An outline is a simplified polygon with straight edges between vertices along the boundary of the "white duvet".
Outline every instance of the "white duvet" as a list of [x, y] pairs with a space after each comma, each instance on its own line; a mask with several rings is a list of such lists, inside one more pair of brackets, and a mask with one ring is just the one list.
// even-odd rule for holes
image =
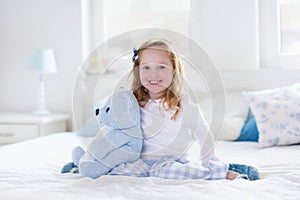
[[[239, 163], [253, 165], [257, 167], [261, 172], [264, 179], [251, 182], [243, 179], [239, 179], [231, 181], [227, 180], [210, 181], [200, 180], [171, 180], [156, 178], [141, 178], [121, 176], [104, 176], [97, 179], [83, 178], [76, 174], [60, 174], [60, 170], [62, 166], [71, 160], [70, 156], [72, 148], [76, 145], [80, 145], [82, 143], [75, 133], [58, 133], [32, 140], [0, 147], [0, 200], [17, 199], [68, 199], [72, 200], [81, 199], [121, 199], [147, 199], [151, 200], [162, 199], [166, 200], [183, 199], [220, 199], [224, 200], [243, 199], [300, 199], [300, 145], [276, 147], [261, 149], [257, 143], [245, 142], [217, 142], [216, 147], [217, 156], [221, 159], [233, 163]], [[193, 146], [191, 149], [191, 157], [197, 157], [199, 153], [197, 148]]]

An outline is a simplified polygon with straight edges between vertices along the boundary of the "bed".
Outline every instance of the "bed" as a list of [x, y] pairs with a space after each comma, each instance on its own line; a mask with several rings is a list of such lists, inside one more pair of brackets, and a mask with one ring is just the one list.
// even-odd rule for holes
[[[89, 140], [90, 138], [78, 136], [76, 132], [62, 132], [14, 144], [6, 145], [0, 147], [0, 156], [1, 160], [0, 165], [0, 199], [90, 199], [190, 199], [239, 199], [242, 197], [244, 199], [299, 199], [300, 191], [300, 145], [281, 146], [277, 146], [269, 148], [260, 148], [257, 142], [240, 142], [218, 141], [216, 144], [216, 152], [220, 159], [235, 163], [242, 163], [256, 166], [260, 171], [263, 179], [256, 181], [249, 181], [242, 179], [237, 179], [232, 181], [226, 180], [209, 181], [203, 180], [172, 180], [156, 178], [141, 178], [121, 176], [103, 176], [97, 179], [83, 178], [76, 174], [61, 174], [60, 170], [63, 165], [71, 160], [70, 155], [72, 148], [77, 145], [82, 145], [83, 140]], [[197, 159], [199, 152], [196, 146], [192, 145], [189, 151], [191, 159]]]
[[[93, 137], [83, 136], [77, 132], [61, 132], [17, 143], [0, 146], [0, 199], [10, 200], [27, 199], [43, 199], [47, 200], [62, 199], [118, 199], [122, 200], [137, 199], [173, 199], [196, 199], [241, 199], [299, 199], [300, 193], [300, 144], [286, 145], [261, 146], [262, 142], [232, 142], [247, 117], [249, 106], [240, 93], [227, 93], [227, 98], [232, 105], [226, 106], [226, 112], [223, 129], [228, 133], [214, 136], [218, 138], [216, 142], [216, 153], [219, 158], [230, 163], [238, 163], [251, 165], [258, 168], [263, 178], [257, 181], [248, 181], [243, 179], [210, 181], [206, 180], [172, 180], [149, 177], [143, 178], [120, 176], [103, 176], [97, 179], [84, 178], [77, 174], [68, 173], [64, 174], [60, 173], [62, 166], [71, 161], [71, 152], [74, 147], [80, 145], [85, 146]], [[77, 120], [83, 120], [82, 125], [88, 118], [87, 108], [92, 109], [93, 100], [81, 106], [82, 112], [77, 112]], [[197, 145], [192, 145], [189, 151], [190, 158], [196, 160], [199, 156], [199, 150]], [[213, 129], [212, 118], [205, 112], [210, 110], [205, 99], [200, 103], [208, 120]], [[293, 101], [299, 108], [299, 101]], [[78, 106], [83, 102], [78, 101]], [[260, 114], [258, 109], [255, 114]], [[78, 128], [81, 123], [76, 123]], [[249, 93], [250, 97], [255, 93]], [[271, 129], [268, 133], [274, 133]], [[299, 139], [299, 135], [294, 138]]]
[[[162, 199], [166, 200], [185, 199], [193, 200], [200, 199], [220, 199], [224, 200], [243, 199], [300, 199], [300, 146], [296, 144], [272, 145], [262, 147], [260, 142], [233, 142], [237, 137], [248, 115], [249, 105], [241, 94], [241, 89], [257, 89], [251, 84], [257, 82], [260, 88], [267, 87], [268, 82], [263, 86], [259, 83], [264, 82], [264, 75], [270, 75], [268, 71], [262, 75], [262, 79], [258, 81], [248, 80], [256, 77], [256, 72], [249, 76], [250, 72], [223, 74], [223, 81], [217, 77], [218, 73], [212, 74], [202, 74], [208, 82], [204, 82], [197, 72], [186, 69], [188, 84], [196, 82], [196, 87], [189, 85], [200, 99], [199, 103], [214, 133], [221, 133], [216, 135], [216, 153], [219, 158], [230, 163], [236, 163], [252, 165], [258, 168], [263, 178], [257, 181], [248, 181], [244, 179], [211, 181], [207, 180], [174, 180], [149, 177], [145, 178], [106, 175], [96, 179], [84, 178], [77, 174], [68, 173], [64, 174], [60, 173], [61, 168], [67, 163], [71, 161], [71, 151], [76, 146], [85, 144], [90, 141], [92, 137], [85, 137], [77, 132], [61, 132], [13, 144], [0, 146], [0, 199], [8, 200], [13, 199], [43, 199], [47, 200], [62, 199], [74, 200], [79, 199], [116, 199], [123, 200], [136, 199], [151, 200]], [[105, 71], [101, 74], [86, 74], [86, 69], [95, 62], [86, 62], [79, 73], [75, 85], [73, 100], [73, 123], [74, 130], [83, 130], [91, 115], [95, 103], [109, 94], [118, 85], [122, 87], [128, 87], [126, 74], [130, 69], [131, 64], [125, 54], [126, 59], [120, 59], [111, 63], [109, 71]], [[228, 104], [224, 105], [224, 96], [216, 93], [208, 99], [203, 98], [202, 93], [207, 94], [207, 89], [214, 90], [223, 89], [223, 82], [226, 87], [226, 97]], [[189, 157], [196, 160], [199, 156], [199, 149], [193, 144], [189, 150]], [[212, 112], [211, 104], [221, 105], [221, 110], [225, 108], [225, 113], [216, 113]], [[210, 70], [209, 60], [201, 59], [198, 61]], [[221, 118], [223, 127], [221, 132], [216, 123]], [[250, 88], [244, 85], [243, 79], [251, 81]], [[299, 109], [299, 95], [295, 101]], [[281, 76], [277, 76], [276, 83], [280, 81]], [[300, 125], [300, 111], [299, 112], [299, 119], [299, 123], [293, 123]], [[296, 81], [300, 82], [298, 75]], [[214, 102], [218, 99], [222, 102]], [[259, 109], [255, 114], [259, 115]], [[283, 81], [282, 86], [287, 83]], [[184, 63], [186, 67], [189, 63]], [[224, 135], [222, 131], [227, 131]]]

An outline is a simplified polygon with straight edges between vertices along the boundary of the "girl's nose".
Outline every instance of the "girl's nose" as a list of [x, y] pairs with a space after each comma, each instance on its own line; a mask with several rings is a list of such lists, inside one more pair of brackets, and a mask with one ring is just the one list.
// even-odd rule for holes
[[159, 74], [159, 69], [155, 68], [151, 70], [150, 75], [153, 76], [158, 76]]

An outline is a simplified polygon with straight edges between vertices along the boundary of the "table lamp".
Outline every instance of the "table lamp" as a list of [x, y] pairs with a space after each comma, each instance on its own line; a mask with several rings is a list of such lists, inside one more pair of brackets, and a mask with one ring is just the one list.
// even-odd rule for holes
[[38, 49], [31, 52], [30, 52], [27, 58], [27, 65], [26, 67], [31, 71], [39, 73], [39, 81], [40, 87], [39, 85], [38, 101], [37, 110], [32, 113], [35, 115], [46, 115], [50, 114], [50, 111], [46, 109], [45, 102], [45, 89], [43, 76], [46, 74], [52, 74], [57, 72], [56, 63], [56, 62], [53, 49]]

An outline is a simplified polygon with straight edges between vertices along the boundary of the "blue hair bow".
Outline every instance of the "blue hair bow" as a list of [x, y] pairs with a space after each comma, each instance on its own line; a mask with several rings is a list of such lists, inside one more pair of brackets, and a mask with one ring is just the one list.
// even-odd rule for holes
[[132, 62], [135, 62], [138, 58], [138, 50], [135, 48], [133, 48], [133, 51]]

